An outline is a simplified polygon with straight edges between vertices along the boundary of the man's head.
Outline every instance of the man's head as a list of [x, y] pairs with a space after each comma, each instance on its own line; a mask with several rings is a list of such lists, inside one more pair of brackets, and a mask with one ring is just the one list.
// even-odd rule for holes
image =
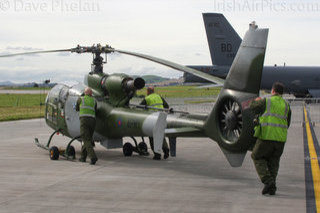
[[150, 94], [154, 93], [154, 87], [151, 86], [147, 88], [147, 95], [151, 95]]
[[273, 94], [271, 95], [279, 94], [277, 95], [282, 95], [284, 90], [284, 86], [283, 84], [279, 82], [275, 82], [272, 87], [271, 93]]
[[92, 96], [92, 92], [91, 88], [87, 87], [88, 88], [85, 88], [84, 94], [87, 95]]

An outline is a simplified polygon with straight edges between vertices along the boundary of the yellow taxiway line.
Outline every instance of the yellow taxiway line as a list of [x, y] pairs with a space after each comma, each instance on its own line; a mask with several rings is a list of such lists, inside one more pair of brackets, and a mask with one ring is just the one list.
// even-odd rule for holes
[[316, 207], [317, 212], [320, 212], [320, 171], [318, 157], [315, 148], [313, 139], [307, 114], [306, 107], [304, 107], [305, 120], [305, 124], [307, 136], [309, 150], [310, 158], [310, 162], [312, 173], [313, 182], [315, 199]]

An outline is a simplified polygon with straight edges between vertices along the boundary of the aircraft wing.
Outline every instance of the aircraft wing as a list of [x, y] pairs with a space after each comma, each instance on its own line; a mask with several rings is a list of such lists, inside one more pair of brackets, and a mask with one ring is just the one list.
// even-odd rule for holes
[[310, 89], [308, 90], [309, 94], [312, 94], [310, 95], [314, 98], [319, 98], [320, 96], [320, 89]]

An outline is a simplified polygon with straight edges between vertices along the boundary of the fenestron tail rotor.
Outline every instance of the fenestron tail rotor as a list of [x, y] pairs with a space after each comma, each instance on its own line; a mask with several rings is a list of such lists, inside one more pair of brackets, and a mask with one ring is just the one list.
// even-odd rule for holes
[[228, 141], [232, 142], [236, 142], [239, 138], [241, 134], [242, 130], [242, 117], [241, 108], [239, 104], [235, 101], [231, 99], [226, 99], [221, 106], [219, 116], [219, 126], [223, 137]]

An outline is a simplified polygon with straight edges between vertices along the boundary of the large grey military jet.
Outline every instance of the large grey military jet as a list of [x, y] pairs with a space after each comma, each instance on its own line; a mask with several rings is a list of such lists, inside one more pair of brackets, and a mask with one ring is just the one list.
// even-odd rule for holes
[[[224, 16], [223, 14], [213, 13], [204, 13], [203, 17], [213, 66], [188, 66], [190, 67], [221, 78], [226, 77], [242, 40], [237, 33]], [[320, 97], [320, 67], [302, 66], [284, 66], [264, 66], [261, 85], [261, 89], [266, 90], [270, 90], [274, 81], [280, 81], [286, 86], [287, 92], [299, 97]], [[207, 82], [202, 79], [185, 72], [184, 77], [185, 82]]]

